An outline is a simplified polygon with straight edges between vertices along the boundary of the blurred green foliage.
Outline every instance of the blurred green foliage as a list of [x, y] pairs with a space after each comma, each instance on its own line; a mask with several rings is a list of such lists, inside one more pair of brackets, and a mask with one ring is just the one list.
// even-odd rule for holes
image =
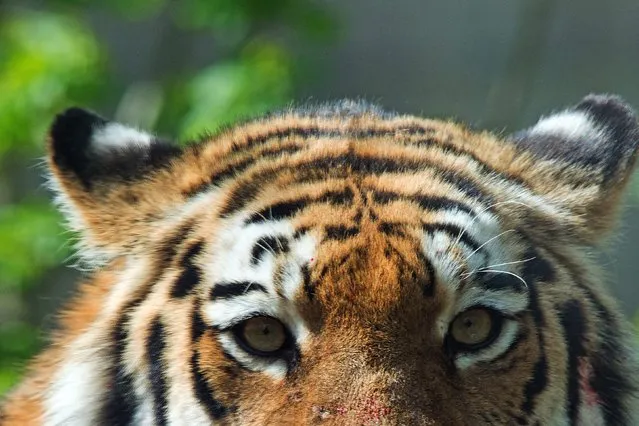
[[[179, 132], [180, 139], [189, 138], [241, 117], [249, 116], [287, 103], [291, 100], [300, 72], [294, 53], [282, 40], [293, 40], [298, 37], [317, 42], [331, 41], [335, 34], [335, 24], [326, 8], [310, 0], [182, 0], [176, 3], [165, 0], [115, 0], [111, 2], [88, 0], [48, 0], [38, 11], [10, 8], [0, 1], [0, 293], [0, 395], [10, 388], [22, 374], [25, 362], [42, 344], [40, 325], [30, 310], [29, 295], [38, 294], [46, 283], [47, 274], [70, 257], [69, 238], [61, 226], [62, 218], [52, 207], [43, 180], [32, 178], [43, 173], [40, 167], [47, 127], [55, 113], [72, 104], [84, 105], [99, 110], [114, 108], [116, 118], [160, 132]], [[210, 32], [224, 48], [220, 58], [202, 69], [183, 70], [179, 75], [166, 75], [156, 81], [135, 82], [129, 86], [110, 77], [111, 59], [87, 23], [87, 9], [115, 15], [118, 19], [138, 22], [166, 15], [180, 31]]]

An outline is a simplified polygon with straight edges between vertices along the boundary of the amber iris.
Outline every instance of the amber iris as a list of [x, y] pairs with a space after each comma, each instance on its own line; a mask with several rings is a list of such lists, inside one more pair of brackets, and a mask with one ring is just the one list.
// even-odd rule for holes
[[480, 308], [473, 308], [459, 314], [453, 321], [450, 328], [450, 336], [458, 344], [471, 348], [479, 346], [489, 341], [492, 337], [494, 325], [494, 321], [493, 316], [489, 310]]
[[259, 353], [267, 354], [276, 352], [282, 348], [286, 341], [286, 334], [284, 325], [279, 321], [273, 318], [264, 316], [258, 316], [249, 319], [244, 322], [241, 335], [244, 342], [249, 348]]

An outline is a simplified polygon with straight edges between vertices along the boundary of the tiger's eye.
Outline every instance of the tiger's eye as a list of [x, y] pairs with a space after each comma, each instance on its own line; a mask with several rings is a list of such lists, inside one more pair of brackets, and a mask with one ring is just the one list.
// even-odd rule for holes
[[248, 319], [244, 323], [242, 333], [242, 337], [245, 343], [253, 350], [260, 353], [270, 353], [275, 352], [282, 348], [286, 341], [286, 334], [284, 326], [281, 322], [273, 318], [264, 316], [259, 316]]
[[488, 309], [474, 308], [461, 313], [455, 318], [451, 325], [450, 331], [450, 335], [456, 343], [464, 346], [471, 347], [481, 345], [491, 339], [493, 327], [493, 317]]

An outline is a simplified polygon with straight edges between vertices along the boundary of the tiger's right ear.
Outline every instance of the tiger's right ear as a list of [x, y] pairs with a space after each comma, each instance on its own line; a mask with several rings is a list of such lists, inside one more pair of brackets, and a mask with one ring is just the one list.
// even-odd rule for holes
[[50, 129], [49, 151], [52, 167], [65, 180], [79, 182], [87, 191], [96, 187], [124, 181], [131, 181], [142, 177], [148, 172], [164, 164], [180, 152], [179, 148], [157, 139], [149, 134], [119, 123], [111, 122], [92, 112], [79, 108], [70, 108], [57, 116]]
[[166, 167], [181, 154], [181, 149], [158, 139], [149, 134], [119, 123], [111, 122], [90, 111], [78, 108], [70, 108], [57, 116], [50, 129], [48, 144], [48, 161], [51, 174], [51, 186], [57, 193], [57, 201], [71, 228], [80, 233], [83, 252], [94, 252], [90, 257], [108, 259], [122, 252], [121, 247], [131, 246], [132, 241], [140, 241], [138, 233], [145, 232], [144, 222], [155, 213], [152, 209], [159, 209], [162, 203], [158, 199], [152, 200], [154, 191], [146, 189], [156, 172]]

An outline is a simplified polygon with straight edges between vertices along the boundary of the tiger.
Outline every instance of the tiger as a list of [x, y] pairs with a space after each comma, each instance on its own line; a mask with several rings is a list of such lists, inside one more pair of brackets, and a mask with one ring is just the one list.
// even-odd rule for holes
[[606, 286], [608, 278], [593, 252], [610, 239], [634, 167], [639, 139], [639, 125], [633, 108], [616, 95], [590, 94], [573, 106], [544, 115], [532, 126], [510, 134], [477, 130], [451, 119], [430, 119], [390, 112], [357, 99], [289, 108], [227, 126], [186, 144], [104, 118], [91, 110], [73, 107], [55, 116], [47, 138], [49, 180], [56, 202], [77, 239], [78, 261], [90, 272], [62, 314], [47, 348], [31, 362], [23, 379], [2, 401], [2, 425], [532, 425], [639, 425], [638, 366], [632, 328]]

